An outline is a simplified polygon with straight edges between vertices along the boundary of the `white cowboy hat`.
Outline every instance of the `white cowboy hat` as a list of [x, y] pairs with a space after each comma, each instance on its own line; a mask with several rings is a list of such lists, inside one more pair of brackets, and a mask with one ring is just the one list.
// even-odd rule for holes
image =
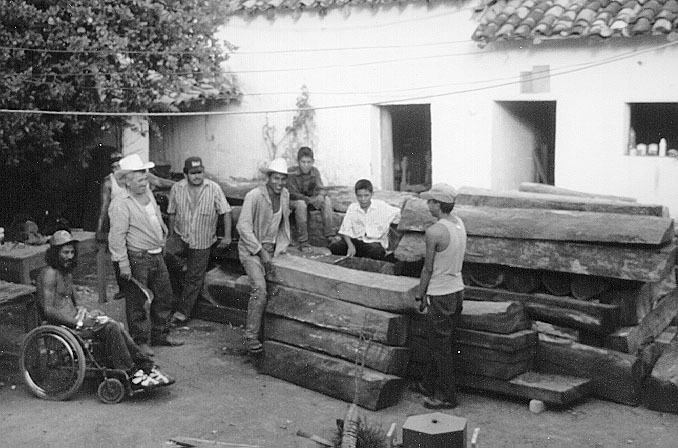
[[269, 173], [273, 172], [281, 174], [288, 175], [288, 168], [286, 160], [282, 158], [277, 158], [270, 162], [269, 167], [261, 168], [260, 169], [261, 172], [268, 175]]
[[141, 158], [138, 154], [131, 154], [126, 156], [119, 160], [120, 170], [115, 174], [121, 176], [127, 174], [134, 171], [140, 171], [149, 169], [154, 167], [156, 165], [152, 162], [144, 163]]

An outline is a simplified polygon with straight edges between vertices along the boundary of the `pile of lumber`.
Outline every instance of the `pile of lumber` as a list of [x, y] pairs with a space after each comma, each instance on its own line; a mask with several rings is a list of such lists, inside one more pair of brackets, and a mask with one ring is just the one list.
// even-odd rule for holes
[[[641, 399], [643, 382], [660, 353], [652, 344], [670, 324], [678, 312], [678, 297], [667, 293], [675, 288], [674, 268], [676, 256], [673, 222], [661, 206], [639, 204], [626, 198], [601, 197], [533, 184], [523, 184], [521, 191], [503, 192], [473, 188], [461, 188], [455, 209], [466, 225], [468, 237], [464, 268], [467, 300], [501, 302], [512, 301], [522, 303], [540, 335], [535, 368], [543, 372], [573, 374], [591, 379], [591, 389], [598, 396], [626, 404], [638, 404]], [[424, 230], [434, 222], [423, 199], [407, 199], [398, 229], [404, 234], [395, 253], [397, 259], [408, 262], [421, 261], [425, 252]]]

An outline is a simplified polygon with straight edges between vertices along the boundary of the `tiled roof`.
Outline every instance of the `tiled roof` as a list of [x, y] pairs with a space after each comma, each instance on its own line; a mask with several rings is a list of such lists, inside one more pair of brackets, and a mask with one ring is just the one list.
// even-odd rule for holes
[[530, 39], [538, 42], [544, 39], [555, 38], [607, 37], [622, 36], [627, 37], [639, 35], [667, 35], [670, 40], [678, 39], [678, 0], [499, 0], [488, 5], [481, 18], [480, 24], [473, 34], [472, 39], [481, 43], [502, 40], [515, 40]]
[[350, 6], [361, 6], [376, 7], [395, 4], [406, 4], [420, 2], [431, 3], [431, 0], [230, 0], [230, 10], [232, 14], [241, 13], [246, 13], [252, 15], [264, 13], [271, 13], [278, 10], [296, 11], [311, 10], [318, 10], [322, 13], [328, 9], [335, 7]]

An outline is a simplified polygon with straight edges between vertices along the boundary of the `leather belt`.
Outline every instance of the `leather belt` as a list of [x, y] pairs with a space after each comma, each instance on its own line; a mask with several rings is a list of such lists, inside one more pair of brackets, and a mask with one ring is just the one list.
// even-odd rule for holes
[[139, 255], [146, 255], [144, 254], [152, 255], [156, 255], [161, 254], [163, 249], [161, 248], [154, 248], [156, 249], [144, 250], [140, 250], [128, 249], [128, 253], [130, 254]]

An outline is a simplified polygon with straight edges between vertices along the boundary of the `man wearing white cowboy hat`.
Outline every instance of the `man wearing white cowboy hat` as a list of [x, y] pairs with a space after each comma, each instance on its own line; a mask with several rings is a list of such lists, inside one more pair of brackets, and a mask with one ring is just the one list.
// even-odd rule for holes
[[[163, 257], [163, 251], [168, 231], [163, 221], [160, 210], [148, 186], [148, 169], [154, 167], [154, 163], [150, 162], [144, 163], [136, 153], [120, 159], [120, 176], [124, 181], [127, 190], [113, 199], [109, 208], [110, 228], [108, 239], [111, 255], [117, 275], [122, 279], [121, 284], [126, 301], [126, 308], [130, 334], [143, 351], [149, 355], [154, 354], [148, 345], [174, 346], [182, 343], [168, 338], [169, 328], [168, 323], [171, 311], [173, 295], [169, 275]], [[154, 297], [150, 307], [150, 333], [148, 329], [146, 311], [144, 307], [146, 301], [131, 284], [132, 277], [153, 291]]]
[[252, 289], [249, 300], [245, 336], [246, 347], [250, 353], [256, 353], [262, 350], [260, 339], [261, 323], [267, 300], [266, 275], [272, 271], [272, 258], [286, 250], [290, 242], [289, 205], [289, 193], [286, 187], [288, 168], [285, 160], [280, 157], [261, 170], [266, 176], [266, 183], [250, 191], [245, 197], [237, 225], [240, 238], [238, 246], [240, 260], [249, 278]]

